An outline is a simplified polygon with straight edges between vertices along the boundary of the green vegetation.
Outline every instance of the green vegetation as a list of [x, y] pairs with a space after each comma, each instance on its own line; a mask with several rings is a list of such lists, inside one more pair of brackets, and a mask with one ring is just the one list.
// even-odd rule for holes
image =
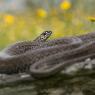
[[[50, 2], [49, 0], [50, 7], [50, 9], [49, 11], [44, 8], [38, 7], [33, 6], [33, 8], [18, 14], [16, 13], [8, 13], [10, 12], [5, 13], [1, 13], [0, 16], [0, 48], [3, 48], [10, 43], [17, 42], [15, 41], [22, 40], [31, 40], [35, 38], [38, 35], [45, 30], [51, 30], [53, 31], [53, 35], [52, 38], [56, 38], [65, 36], [78, 35], [93, 31], [95, 30], [95, 26], [94, 19], [95, 21], [94, 14], [94, 6], [92, 6], [95, 1], [93, 0], [86, 0], [82, 1], [78, 0], [77, 1], [71, 0], [64, 0], [64, 3], [63, 1], [59, 3], [55, 8], [53, 4], [54, 3], [55, 3], [54, 1]], [[46, 1], [47, 3], [48, 1], [48, 0]]]

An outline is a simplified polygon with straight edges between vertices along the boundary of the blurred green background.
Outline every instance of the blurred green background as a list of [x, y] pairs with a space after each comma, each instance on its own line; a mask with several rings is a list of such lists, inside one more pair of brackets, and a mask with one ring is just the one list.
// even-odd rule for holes
[[52, 30], [53, 32], [53, 34], [51, 38], [55, 38], [67, 36], [84, 34], [95, 30], [95, 22], [94, 24], [95, 16], [95, 0], [0, 0], [0, 49], [1, 49], [7, 46], [8, 44], [13, 43], [19, 40], [32, 40], [35, 38], [44, 31], [47, 30]]

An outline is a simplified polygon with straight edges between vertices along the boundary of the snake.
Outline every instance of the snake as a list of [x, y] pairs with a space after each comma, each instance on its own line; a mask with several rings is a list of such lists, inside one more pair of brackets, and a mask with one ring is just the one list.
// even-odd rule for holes
[[[59, 71], [61, 67], [65, 67], [64, 63], [65, 64], [67, 64], [69, 60], [71, 64], [75, 59], [71, 57], [74, 56], [74, 53], [77, 52], [78, 54], [81, 47], [81, 50], [85, 50], [83, 49], [86, 48], [88, 44], [89, 43], [93, 42], [95, 39], [95, 32], [89, 33], [88, 34], [74, 37], [69, 37], [56, 39], [45, 41], [48, 39], [52, 32], [50, 31], [46, 31], [44, 32], [34, 40], [32, 41], [27, 41], [19, 42], [9, 46], [3, 50], [1, 51], [0, 60], [0, 73], [11, 74], [23, 72], [26, 72], [34, 76], [39, 77], [44, 77], [49, 76], [53, 74], [54, 74]], [[49, 66], [48, 70], [45, 71], [44, 66], [46, 62], [48, 64], [47, 67]], [[56, 62], [61, 63], [62, 63], [62, 65], [58, 64], [56, 66]], [[85, 54], [83, 57], [79, 56], [80, 59], [84, 58]], [[51, 66], [51, 62], [55, 63], [55, 64]], [[76, 60], [78, 61], [79, 60], [75, 55]], [[71, 58], [71, 59], [67, 57], [70, 56]], [[67, 55], [70, 53], [72, 55]], [[62, 58], [63, 56], [64, 54], [64, 58]], [[66, 58], [66, 60], [63, 59]]]
[[95, 46], [95, 41], [92, 41], [88, 43], [85, 43], [77, 48], [76, 48], [72, 50], [67, 51], [58, 53], [50, 56], [47, 58], [43, 58], [45, 59], [40, 60], [35, 64], [31, 65], [30, 68], [31, 75], [37, 78], [40, 78], [50, 76], [55, 74], [59, 72], [67, 67], [68, 67], [75, 64], [76, 62], [80, 62], [85, 61], [85, 59], [89, 58], [94, 59], [95, 57], [95, 48], [94, 50]]
[[52, 33], [52, 31], [45, 31], [41, 34], [39, 34], [41, 35], [37, 37], [37, 38], [32, 41], [23, 41], [17, 42], [14, 44], [10, 45], [6, 48], [3, 50], [1, 51], [4, 53], [8, 54], [9, 55], [13, 55], [11, 56], [16, 55], [18, 55], [24, 53], [29, 50], [32, 49], [30, 50], [34, 50], [34, 49], [39, 47], [40, 44], [44, 42], [49, 38]]

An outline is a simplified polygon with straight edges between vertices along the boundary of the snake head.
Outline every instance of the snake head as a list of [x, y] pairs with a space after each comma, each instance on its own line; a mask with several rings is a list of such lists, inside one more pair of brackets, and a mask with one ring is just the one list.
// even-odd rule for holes
[[45, 31], [41, 34], [40, 38], [41, 42], [43, 40], [46, 40], [51, 36], [52, 32], [53, 31]]
[[51, 36], [52, 32], [53, 31], [44, 31], [43, 33], [34, 40], [34, 42], [44, 42]]

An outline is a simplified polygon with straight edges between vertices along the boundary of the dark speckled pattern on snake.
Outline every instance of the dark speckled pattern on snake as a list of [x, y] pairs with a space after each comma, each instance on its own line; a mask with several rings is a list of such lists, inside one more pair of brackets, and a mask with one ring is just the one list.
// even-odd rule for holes
[[39, 48], [40, 44], [44, 42], [51, 36], [52, 32], [50, 31], [44, 31], [43, 33], [34, 40], [32, 41], [21, 41], [14, 44], [10, 45], [2, 51], [6, 53], [6, 54], [14, 56], [12, 55], [16, 55], [24, 53], [29, 50], [33, 50], [37, 48]]
[[[75, 61], [73, 60], [80, 61], [88, 57], [92, 55], [95, 51], [93, 50], [95, 37], [95, 32], [94, 32], [79, 36], [68, 37], [56, 39], [46, 41], [49, 37], [51, 34], [51, 32], [47, 31], [45, 31], [38, 37], [33, 41], [27, 42], [29, 41], [21, 42], [17, 43], [10, 46], [2, 51], [1, 50], [0, 59], [0, 73], [11, 74], [23, 72], [26, 72], [32, 74], [33, 76], [40, 77], [46, 77], [52, 75], [61, 70], [60, 68], [64, 68], [70, 64], [71, 63]], [[52, 64], [54, 65], [49, 65]], [[46, 70], [44, 69], [47, 68]], [[80, 51], [82, 52], [79, 52]], [[80, 56], [77, 56], [78, 55]]]

